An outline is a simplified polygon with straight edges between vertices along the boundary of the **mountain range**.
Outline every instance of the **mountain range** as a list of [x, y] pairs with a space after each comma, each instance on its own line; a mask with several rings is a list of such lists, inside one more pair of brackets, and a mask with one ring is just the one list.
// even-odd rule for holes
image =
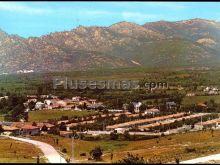
[[77, 70], [84, 70], [94, 68], [109, 68], [132, 67], [158, 67], [205, 66], [220, 65], [220, 23], [211, 20], [197, 19], [181, 21], [171, 22], [165, 21], [151, 22], [143, 25], [127, 22], [120, 22], [107, 27], [102, 27], [94, 26], [88, 27], [80, 26], [69, 31], [57, 32], [52, 33], [38, 37], [23, 38], [17, 35], [10, 35], [0, 29], [0, 73], [16, 73], [20, 71], [29, 70], [36, 72], [66, 71]]

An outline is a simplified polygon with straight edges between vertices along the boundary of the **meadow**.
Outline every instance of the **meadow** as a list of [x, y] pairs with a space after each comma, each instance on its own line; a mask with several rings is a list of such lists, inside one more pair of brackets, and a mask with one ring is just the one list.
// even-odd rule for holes
[[1, 115], [0, 113], [0, 121], [4, 121], [4, 115]]
[[84, 110], [82, 111], [66, 110], [43, 110], [41, 111], [33, 111], [29, 112], [29, 121], [32, 122], [40, 122], [47, 121], [49, 119], [59, 119], [63, 116], [74, 117], [81, 117], [83, 116], [94, 115], [98, 113], [93, 111], [88, 111]]
[[215, 103], [220, 104], [220, 95], [215, 95], [211, 96], [198, 96], [184, 97], [182, 101], [182, 104], [185, 105], [189, 105], [194, 104], [203, 103], [207, 101], [210, 101], [211, 99], [215, 101]]
[[32, 145], [30, 144], [17, 141], [9, 139], [1, 138], [0, 139], [0, 163], [36, 163], [37, 161], [36, 159], [38, 154], [41, 157], [40, 162], [41, 163], [45, 163], [45, 159], [43, 157], [43, 153], [39, 150], [41, 149], [36, 148]]
[[[218, 129], [212, 134], [210, 130], [195, 132], [191, 132], [173, 135], [148, 140], [130, 141], [124, 141], [102, 140], [94, 141], [74, 140], [74, 159], [83, 162], [88, 162], [89, 153], [94, 147], [99, 146], [103, 149], [103, 162], [111, 162], [110, 157], [110, 153], [113, 152], [113, 158], [112, 162], [116, 162], [120, 160], [126, 156], [128, 152], [136, 155], [143, 156], [145, 160], [154, 163], [161, 163], [175, 162], [176, 157], [181, 161], [191, 159], [198, 157], [205, 156], [218, 153], [220, 152], [220, 144], [219, 140], [220, 132]], [[72, 153], [71, 146], [71, 139], [67, 138], [64, 138], [52, 135], [43, 135], [45, 136], [33, 137], [33, 138], [50, 144], [57, 148], [67, 148], [67, 154], [70, 158]], [[59, 145], [54, 144], [54, 138], [59, 138]], [[85, 157], [80, 156], [81, 153], [86, 153]]]

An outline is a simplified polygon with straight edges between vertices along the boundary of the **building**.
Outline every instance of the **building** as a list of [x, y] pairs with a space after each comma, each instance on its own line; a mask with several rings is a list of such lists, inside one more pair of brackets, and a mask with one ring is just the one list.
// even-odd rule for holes
[[174, 114], [163, 116], [150, 118], [137, 120], [123, 123], [112, 125], [107, 126], [106, 129], [109, 130], [113, 130], [119, 128], [127, 128], [131, 127], [130, 128], [134, 126], [142, 125], [150, 123], [157, 122], [159, 121], [168, 119], [181, 117], [186, 115], [186, 113], [176, 113], [178, 114]]
[[8, 98], [8, 96], [2, 96], [4, 97], [0, 97], [0, 101], [4, 99], [7, 100]]
[[135, 113], [139, 113], [140, 110], [139, 109], [142, 104], [141, 102], [133, 102], [132, 104], [134, 105], [134, 109]]
[[220, 128], [220, 118], [216, 118], [218, 119], [209, 120], [205, 122], [202, 122], [202, 121], [198, 123], [195, 124], [195, 128], [197, 129], [210, 128], [215, 128], [213, 129], [218, 128]]
[[40, 131], [44, 131], [46, 128], [47, 133], [48, 132], [52, 131], [55, 127], [55, 125], [48, 123], [37, 123], [37, 127], [40, 128]]
[[195, 93], [187, 93], [186, 96], [190, 97], [195, 96]]
[[147, 109], [144, 114], [149, 114], [153, 115], [160, 114], [160, 110], [156, 108], [150, 108], [152, 109]]
[[96, 103], [96, 104], [87, 105], [87, 109], [95, 109], [93, 110], [100, 109], [104, 109], [106, 107], [104, 105], [100, 103]]
[[12, 126], [8, 126], [4, 125], [5, 126], [2, 126], [4, 132], [9, 132], [9, 134], [14, 135], [19, 135], [20, 133], [20, 129], [16, 127]]
[[40, 135], [40, 128], [36, 126], [29, 125], [25, 125], [21, 127], [20, 132], [21, 135]]
[[81, 97], [80, 96], [76, 96], [71, 98], [73, 99], [71, 100], [79, 102], [81, 99]]
[[166, 102], [166, 105], [167, 109], [176, 109], [177, 108], [177, 104], [173, 101], [169, 101], [171, 102]]
[[37, 110], [41, 110], [46, 107], [45, 104], [46, 103], [38, 102], [35, 104], [35, 109]]

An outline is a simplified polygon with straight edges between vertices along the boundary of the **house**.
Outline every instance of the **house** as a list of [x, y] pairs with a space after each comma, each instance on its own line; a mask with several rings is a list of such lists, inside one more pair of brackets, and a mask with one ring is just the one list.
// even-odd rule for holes
[[211, 90], [207, 93], [210, 95], [217, 95], [218, 93], [219, 92], [215, 90]]
[[210, 128], [219, 128], [220, 126], [220, 118], [215, 119], [211, 120], [210, 120], [203, 122], [202, 121], [198, 123], [195, 124], [195, 128], [197, 129]]
[[125, 111], [126, 110], [116, 109], [108, 109], [108, 112], [121, 112], [121, 113]]
[[158, 122], [158, 121], [170, 119], [177, 118], [181, 117], [186, 115], [186, 113], [175, 113], [177, 114], [173, 114], [164, 116], [149, 118], [136, 120], [123, 123], [116, 124], [114, 125], [110, 125], [105, 128], [108, 130], [113, 130], [117, 128], [125, 128], [125, 127], [127, 128], [139, 125], [143, 125], [147, 123], [151, 123]]
[[156, 108], [150, 108], [152, 109], [147, 109], [144, 114], [150, 114], [155, 115], [156, 114], [160, 114], [160, 110]]
[[27, 102], [28, 103], [32, 102], [36, 103], [37, 101], [37, 99], [35, 98], [30, 98], [32, 99], [28, 99]]
[[8, 98], [8, 96], [2, 96], [4, 97], [0, 97], [0, 101], [4, 99], [7, 100]]
[[9, 126], [3, 125], [2, 127], [4, 131], [4, 132], [8, 132], [13, 135], [19, 135], [20, 133], [20, 129], [14, 126]]
[[45, 99], [44, 102], [45, 105], [48, 106], [52, 105], [53, 103], [53, 101], [49, 99]]
[[123, 104], [123, 106], [122, 106], [124, 110], [127, 110], [129, 105], [130, 104], [125, 104], [127, 103]]
[[139, 109], [142, 104], [141, 102], [133, 102], [134, 108], [135, 113], [139, 113]]
[[55, 103], [57, 104], [61, 107], [63, 107], [67, 106], [67, 102], [63, 100], [60, 100]]
[[28, 125], [24, 124], [26, 125], [22, 126], [20, 131], [21, 133], [21, 135], [40, 135], [40, 128], [36, 126]]
[[45, 103], [39, 102], [38, 101], [35, 105], [35, 109], [38, 110], [43, 110], [41, 109], [45, 108]]
[[75, 101], [80, 101], [81, 99], [81, 97], [80, 96], [79, 96], [72, 97], [72, 100]]
[[176, 109], [177, 108], [177, 104], [173, 101], [169, 101], [171, 102], [166, 102], [166, 105], [167, 109]]
[[191, 96], [195, 96], [195, 93], [187, 93], [186, 96], [191, 97]]
[[219, 90], [217, 89], [219, 88], [213, 87], [206, 87], [206, 89], [205, 87], [203, 91], [210, 95], [217, 95]]
[[202, 91], [207, 92], [211, 89], [211, 87], [207, 87]]
[[55, 125], [48, 123], [37, 123], [37, 127], [40, 128], [40, 131], [44, 131], [46, 129], [48, 131], [50, 131], [54, 129], [55, 127]]
[[74, 110], [79, 111], [81, 111], [81, 109], [76, 106], [75, 106]]
[[87, 109], [104, 109], [106, 107], [100, 103], [96, 103], [96, 104], [87, 105]]
[[95, 99], [89, 99], [88, 101], [92, 104], [96, 104], [97, 100]]
[[30, 99], [36, 99], [39, 98], [35, 95], [27, 95], [27, 98]]

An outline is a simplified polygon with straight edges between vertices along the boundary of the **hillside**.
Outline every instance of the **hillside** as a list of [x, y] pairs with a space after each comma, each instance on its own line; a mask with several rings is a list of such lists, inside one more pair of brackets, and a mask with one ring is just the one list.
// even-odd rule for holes
[[31, 37], [26, 39], [15, 35], [9, 35], [0, 29], [0, 73], [15, 73], [21, 70], [33, 70], [34, 72], [57, 71], [85, 70], [92, 68], [109, 68], [132, 67], [142, 66], [147, 67], [185, 66], [218, 65], [220, 62], [220, 23], [214, 21], [199, 19], [193, 19], [182, 21], [172, 22], [162, 21], [147, 23], [143, 25], [127, 22], [120, 22], [107, 27], [99, 27], [95, 26], [89, 27], [80, 26], [70, 31], [58, 32], [52, 33], [39, 37]]

